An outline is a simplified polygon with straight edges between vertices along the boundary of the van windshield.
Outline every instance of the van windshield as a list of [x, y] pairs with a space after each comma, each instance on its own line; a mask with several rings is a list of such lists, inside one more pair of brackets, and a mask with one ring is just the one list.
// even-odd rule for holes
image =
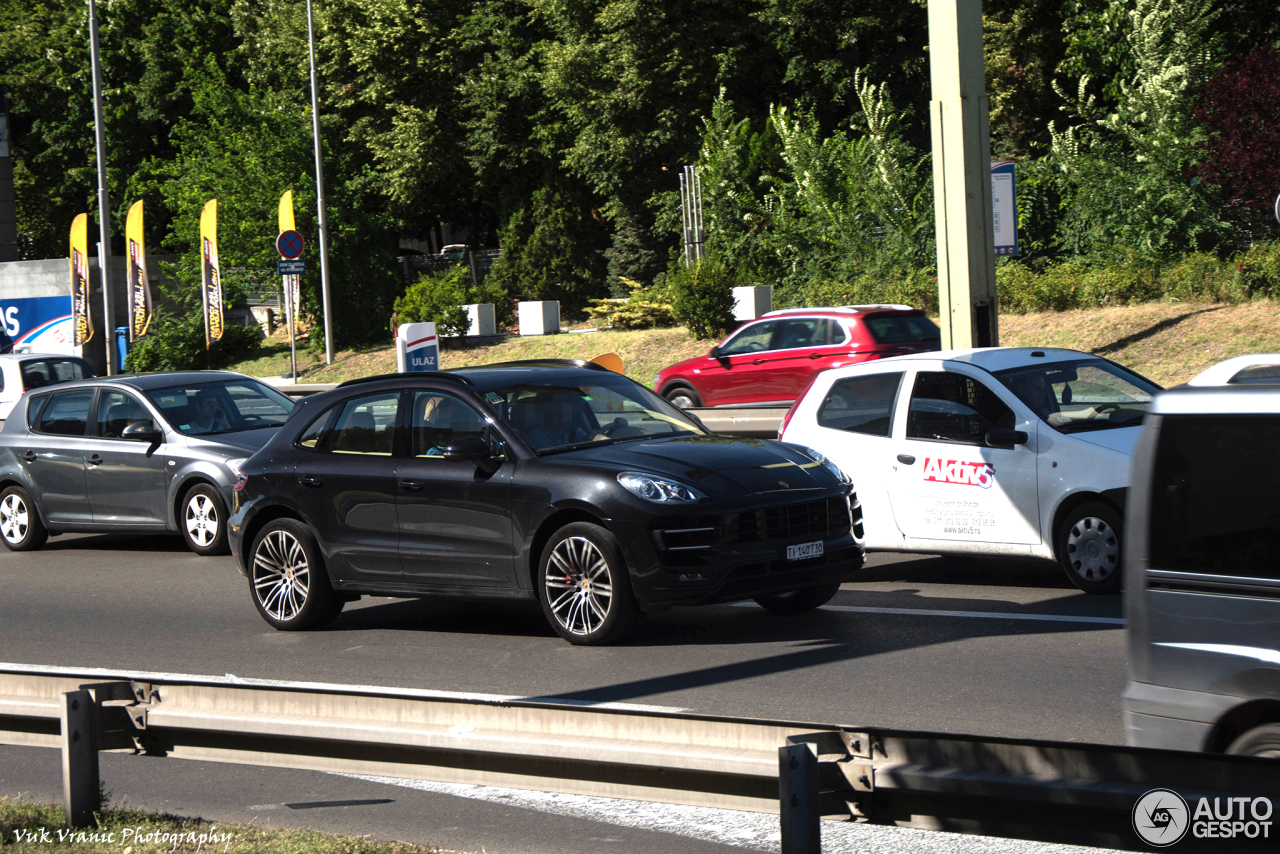
[[1061, 432], [1068, 433], [1139, 426], [1159, 386], [1103, 359], [1082, 359], [998, 371], [994, 374], [1043, 420]]

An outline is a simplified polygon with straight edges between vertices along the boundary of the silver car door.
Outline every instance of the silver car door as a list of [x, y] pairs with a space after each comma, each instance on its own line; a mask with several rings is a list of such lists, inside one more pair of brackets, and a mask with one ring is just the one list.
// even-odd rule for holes
[[92, 514], [85, 488], [85, 449], [87, 425], [95, 390], [82, 388], [52, 394], [39, 412], [29, 434], [30, 447], [19, 454], [32, 486], [34, 500], [47, 525], [53, 528], [59, 523], [84, 523], [92, 521]]
[[121, 439], [123, 428], [136, 421], [147, 420], [159, 426], [159, 421], [141, 402], [126, 392], [103, 389], [99, 395], [93, 420], [85, 444], [85, 482], [94, 522], [132, 527], [149, 526], [165, 528], [167, 517], [164, 463], [164, 443]]

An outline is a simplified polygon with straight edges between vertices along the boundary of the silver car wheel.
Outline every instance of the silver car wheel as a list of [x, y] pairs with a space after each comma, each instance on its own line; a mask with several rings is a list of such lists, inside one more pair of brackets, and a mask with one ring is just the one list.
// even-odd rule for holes
[[253, 578], [254, 592], [264, 611], [275, 620], [286, 622], [295, 618], [306, 604], [310, 587], [310, 569], [304, 549], [298, 539], [286, 530], [273, 530], [263, 537], [255, 550], [253, 564]]
[[22, 498], [15, 494], [9, 494], [0, 504], [0, 535], [3, 535], [6, 541], [15, 545], [19, 544], [26, 538], [29, 527], [29, 516], [28, 509]]
[[598, 547], [586, 537], [568, 537], [560, 542], [550, 554], [545, 573], [545, 591], [550, 610], [563, 628], [575, 635], [590, 635], [602, 626], [609, 614], [613, 594], [611, 574], [607, 562]]
[[1120, 546], [1117, 532], [1103, 519], [1093, 516], [1080, 518], [1068, 531], [1066, 543], [1069, 562], [1073, 570], [1083, 579], [1094, 582], [1101, 582], [1111, 577], [1118, 569], [1120, 558]]
[[220, 524], [215, 503], [205, 494], [194, 494], [186, 505], [185, 520], [186, 530], [191, 541], [201, 548], [206, 548], [217, 538]]
[[690, 393], [683, 391], [678, 391], [671, 394], [667, 399], [674, 406], [682, 410], [692, 408], [696, 406], [696, 402]]

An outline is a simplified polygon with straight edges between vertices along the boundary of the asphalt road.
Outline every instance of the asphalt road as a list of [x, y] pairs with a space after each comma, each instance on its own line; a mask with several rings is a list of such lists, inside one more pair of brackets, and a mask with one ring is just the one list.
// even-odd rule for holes
[[651, 617], [634, 640], [615, 648], [575, 648], [556, 638], [533, 605], [366, 599], [350, 606], [329, 628], [313, 633], [275, 633], [260, 619], [230, 558], [200, 558], [186, 551], [178, 537], [63, 535], [37, 553], [0, 553], [0, 662], [387, 686], [673, 707], [707, 713], [1013, 737], [1123, 743], [1119, 699], [1125, 680], [1120, 598], [1087, 596], [1071, 589], [1056, 565], [1035, 561], [873, 555], [859, 582], [845, 585], [830, 607], [799, 617], [775, 617], [752, 605], [678, 609]]

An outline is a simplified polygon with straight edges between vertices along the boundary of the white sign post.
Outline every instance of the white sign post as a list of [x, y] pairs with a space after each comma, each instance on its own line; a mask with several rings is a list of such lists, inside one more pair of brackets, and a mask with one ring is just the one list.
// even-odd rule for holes
[[440, 367], [438, 341], [435, 324], [430, 322], [401, 324], [398, 328], [396, 337], [397, 349], [397, 372], [410, 372], [438, 371]]

